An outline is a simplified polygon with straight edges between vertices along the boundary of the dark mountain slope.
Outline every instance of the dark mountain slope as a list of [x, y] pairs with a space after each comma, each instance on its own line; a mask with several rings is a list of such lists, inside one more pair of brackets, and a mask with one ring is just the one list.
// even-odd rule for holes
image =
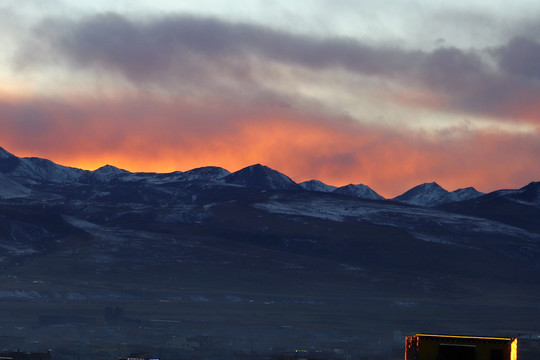
[[528, 204], [515, 201], [496, 193], [491, 193], [480, 197], [460, 202], [447, 204], [439, 206], [439, 208], [448, 211], [493, 220], [505, 224], [525, 229], [536, 233], [540, 233], [540, 208]]
[[[102, 168], [100, 181], [86, 181], [84, 177], [57, 177], [47, 161], [22, 162], [34, 168], [26, 176], [8, 171], [2, 178], [25, 186], [30, 192], [26, 197], [0, 198], [0, 292], [2, 329], [20, 334], [22, 329], [41, 341], [60, 335], [85, 334], [74, 340], [95, 341], [97, 333], [107, 334], [98, 340], [111, 344], [147, 342], [151, 336], [157, 347], [172, 338], [197, 334], [227, 338], [227, 344], [242, 338], [239, 350], [256, 343], [263, 350], [273, 346], [330, 343], [339, 347], [345, 343], [366, 348], [378, 342], [369, 337], [391, 337], [394, 331], [494, 332], [501, 328], [520, 329], [537, 327], [540, 273], [540, 251], [539, 210], [535, 205], [536, 183], [516, 191], [508, 190], [438, 207], [377, 200], [366, 200], [352, 196], [303, 189], [286, 176], [259, 164], [231, 174], [220, 168], [204, 168], [167, 174], [127, 173], [113, 167]], [[93, 318], [92, 329], [74, 324], [36, 328], [38, 316], [67, 312]], [[129, 321], [116, 328], [103, 326], [103, 307], [120, 306], [127, 310]], [[10, 169], [18, 160], [0, 151], [0, 165]]]
[[536, 206], [540, 208], [540, 182], [532, 182], [520, 189], [512, 190], [504, 190], [496, 191], [495, 194], [516, 201], [527, 204]]
[[[53, 211], [37, 206], [25, 206], [4, 204], [0, 204], [0, 253], [2, 253], [3, 259], [0, 263], [11, 262], [15, 261], [20, 262], [30, 256], [40, 258], [45, 254], [52, 252], [57, 251], [66, 238], [75, 238], [85, 242], [88, 238], [86, 232], [66, 222], [61, 215]], [[43, 266], [47, 266], [44, 262]]]
[[258, 164], [256, 164], [242, 169], [223, 178], [226, 183], [256, 188], [271, 189], [279, 189], [298, 190], [302, 188], [288, 177], [268, 167]]

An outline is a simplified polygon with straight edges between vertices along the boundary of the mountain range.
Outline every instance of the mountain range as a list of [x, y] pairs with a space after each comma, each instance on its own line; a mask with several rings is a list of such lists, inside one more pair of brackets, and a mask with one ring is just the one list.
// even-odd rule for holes
[[[297, 184], [287, 176], [258, 163], [233, 173], [219, 167], [204, 167], [184, 172], [158, 173], [129, 172], [110, 165], [91, 171], [62, 166], [45, 159], [18, 157], [0, 148], [0, 275], [2, 281], [0, 314], [4, 320], [4, 329], [31, 328], [37, 315], [68, 311], [75, 314], [95, 314], [98, 309], [111, 304], [124, 306], [132, 317], [144, 319], [182, 323], [193, 332], [251, 339], [251, 346], [266, 339], [268, 343], [344, 341], [371, 346], [395, 332], [440, 332], [501, 335], [499, 329], [536, 331], [540, 291], [540, 182], [532, 182], [520, 189], [501, 190], [483, 194], [470, 187], [450, 192], [435, 183], [420, 184], [394, 199], [385, 199], [365, 185], [349, 185], [338, 188], [313, 180]], [[378, 342], [386, 347], [392, 340]]]
[[[303, 189], [308, 191], [329, 192], [366, 199], [377, 200], [385, 199], [367, 186], [362, 184], [350, 184], [339, 188], [325, 184], [318, 180], [312, 180], [297, 184], [286, 175], [260, 164], [252, 165], [233, 173], [218, 167], [208, 167], [191, 170], [183, 173], [179, 171], [168, 174], [146, 173], [133, 173], [108, 165], [102, 167], [94, 171], [83, 170], [56, 164], [49, 160], [32, 157], [26, 158], [18, 158], [0, 147], [0, 172], [10, 178], [4, 180], [8, 188], [7, 182], [15, 180], [21, 185], [43, 181], [57, 183], [81, 183], [104, 182], [116, 180], [129, 182], [135, 180], [160, 181], [156, 179], [173, 179], [194, 180], [194, 175], [199, 180], [207, 180], [253, 188], [276, 190], [298, 190]], [[450, 192], [444, 189], [436, 183], [432, 182], [419, 185], [396, 197], [392, 200], [416, 205], [431, 206], [462, 201], [485, 195], [471, 187]], [[28, 194], [27, 190], [18, 192], [14, 190], [9, 195], [6, 190], [5, 196], [13, 196], [17, 193], [23, 196]], [[10, 187], [16, 186], [11, 182]]]

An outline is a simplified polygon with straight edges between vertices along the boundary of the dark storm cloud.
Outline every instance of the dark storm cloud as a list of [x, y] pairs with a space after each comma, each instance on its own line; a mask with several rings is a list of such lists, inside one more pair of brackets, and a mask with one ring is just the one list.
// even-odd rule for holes
[[185, 70], [205, 72], [218, 66], [223, 73], [230, 69], [228, 59], [241, 66], [247, 65], [251, 56], [268, 61], [291, 63], [311, 68], [340, 67], [357, 72], [388, 75], [403, 68], [409, 67], [416, 62], [420, 54], [391, 48], [375, 48], [351, 39], [341, 38], [322, 39], [291, 34], [249, 24], [223, 22], [216, 19], [179, 16], [161, 18], [148, 21], [132, 21], [120, 15], [110, 13], [87, 18], [79, 22], [63, 20], [48, 20], [38, 27], [35, 34], [50, 48], [38, 54], [27, 47], [20, 55], [18, 60], [21, 65], [30, 65], [59, 56], [78, 66], [98, 66], [120, 71], [133, 81], [145, 81], [162, 75], [177, 76], [177, 71], [185, 75]]
[[533, 40], [523, 37], [516, 37], [510, 41], [507, 45], [502, 47], [496, 51], [501, 68], [510, 74], [536, 80], [540, 79], [540, 44]]
[[529, 107], [540, 99], [540, 89], [535, 80], [540, 76], [540, 44], [527, 38], [516, 38], [496, 49], [477, 49], [439, 48], [430, 52], [367, 44], [350, 38], [320, 38], [283, 32], [260, 26], [242, 23], [232, 23], [210, 18], [183, 16], [173, 16], [134, 21], [117, 14], [110, 13], [85, 18], [79, 21], [49, 20], [42, 23], [37, 29], [35, 34], [39, 41], [22, 49], [18, 60], [20, 66], [34, 66], [45, 61], [67, 61], [75, 68], [98, 68], [121, 74], [138, 85], [149, 83], [166, 86], [186, 86], [195, 91], [205, 91], [220, 84], [235, 84], [237, 88], [246, 87], [261, 88], [265, 85], [256, 83], [252, 73], [253, 69], [268, 71], [267, 77], [271, 80], [271, 67], [277, 63], [315, 70], [344, 69], [353, 75], [375, 76], [425, 90], [444, 98], [445, 110], [477, 113], [497, 117], [529, 117], [522, 107]]
[[420, 71], [420, 75], [426, 83], [432, 87], [454, 91], [457, 89], [467, 88], [478, 74], [484, 74], [484, 64], [476, 54], [465, 52], [456, 48], [441, 48], [424, 55]]
[[[424, 56], [418, 78], [426, 87], [446, 98], [448, 110], [456, 109], [471, 112], [487, 113], [495, 116], [500, 111], [496, 108], [511, 95], [508, 88], [513, 82], [505, 76], [494, 69], [490, 69], [477, 52], [463, 50], [455, 48], [440, 48]], [[512, 87], [520, 85], [513, 84]]]
[[417, 77], [427, 88], [447, 98], [447, 110], [467, 112], [509, 120], [514, 120], [518, 119], [535, 122], [540, 122], [540, 118], [532, 114], [537, 108], [537, 104], [540, 100], [540, 83], [536, 81], [540, 75], [540, 68], [538, 60], [540, 59], [540, 47], [536, 42], [523, 38], [514, 38], [507, 44], [494, 49], [470, 50], [465, 50], [454, 48], [441, 48], [424, 54], [421, 67]]

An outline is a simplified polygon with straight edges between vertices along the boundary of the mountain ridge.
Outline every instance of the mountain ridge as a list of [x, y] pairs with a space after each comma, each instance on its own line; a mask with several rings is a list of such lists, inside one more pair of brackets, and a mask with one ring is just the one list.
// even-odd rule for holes
[[[386, 200], [368, 186], [361, 184], [355, 185], [351, 184], [340, 187], [331, 186], [315, 179], [298, 184], [286, 175], [268, 167], [260, 164], [251, 165], [232, 173], [227, 170], [217, 166], [210, 166], [192, 169], [185, 172], [176, 171], [172, 173], [135, 173], [118, 168], [112, 165], [106, 165], [94, 170], [85, 170], [57, 164], [50, 160], [34, 157], [19, 158], [0, 146], [0, 172], [11, 178], [17, 178], [22, 185], [31, 182], [49, 181], [58, 183], [67, 182], [92, 182], [96, 181], [105, 182], [113, 180], [122, 181], [136, 181], [153, 178], [150, 182], [185, 181], [206, 181], [225, 183], [233, 185], [259, 188], [296, 190], [303, 189], [308, 191], [327, 192], [333, 191], [337, 194], [375, 200]], [[418, 185], [389, 200], [420, 206], [437, 206], [449, 203], [464, 201], [486, 195], [471, 187], [463, 188], [450, 192], [443, 188], [435, 182], [431, 182]], [[539, 182], [534, 181], [520, 189], [506, 190], [498, 190], [502, 196], [508, 195], [515, 201], [520, 201], [540, 207], [540, 191], [538, 187]]]

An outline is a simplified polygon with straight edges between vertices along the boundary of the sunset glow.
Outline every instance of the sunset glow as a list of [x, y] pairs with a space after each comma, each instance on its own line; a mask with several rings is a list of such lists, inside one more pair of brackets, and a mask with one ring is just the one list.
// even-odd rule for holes
[[[324, 28], [318, 20], [328, 13], [329, 2], [318, 1], [307, 11], [294, 5], [294, 11], [279, 2], [267, 9], [254, 6], [248, 11], [234, 0], [227, 9], [217, 5], [161, 4], [158, 9], [140, 0], [112, 8], [101, 2], [79, 5], [5, 7], [0, 10], [7, 47], [2, 55], [0, 99], [0, 146], [16, 155], [48, 158], [63, 165], [92, 169], [109, 164], [132, 171], [168, 172], [212, 165], [234, 171], [259, 162], [288, 175], [298, 182], [317, 179], [334, 186], [364, 183], [385, 197], [393, 197], [420, 183], [435, 181], [450, 191], [471, 185], [482, 191], [520, 187], [540, 178], [540, 97], [538, 57], [540, 49], [534, 27], [522, 26], [540, 6], [518, 1], [512, 14], [488, 2], [477, 2], [485, 22], [496, 23], [506, 16], [505, 27], [488, 34], [461, 11], [459, 1], [453, 8], [422, 1], [424, 12], [400, 17], [404, 3], [396, 1], [393, 8], [344, 1], [332, 2], [333, 10]], [[427, 31], [420, 32], [417, 23], [423, 22]], [[376, 26], [365, 13], [372, 17], [379, 19]], [[455, 15], [441, 19], [443, 12]]]

